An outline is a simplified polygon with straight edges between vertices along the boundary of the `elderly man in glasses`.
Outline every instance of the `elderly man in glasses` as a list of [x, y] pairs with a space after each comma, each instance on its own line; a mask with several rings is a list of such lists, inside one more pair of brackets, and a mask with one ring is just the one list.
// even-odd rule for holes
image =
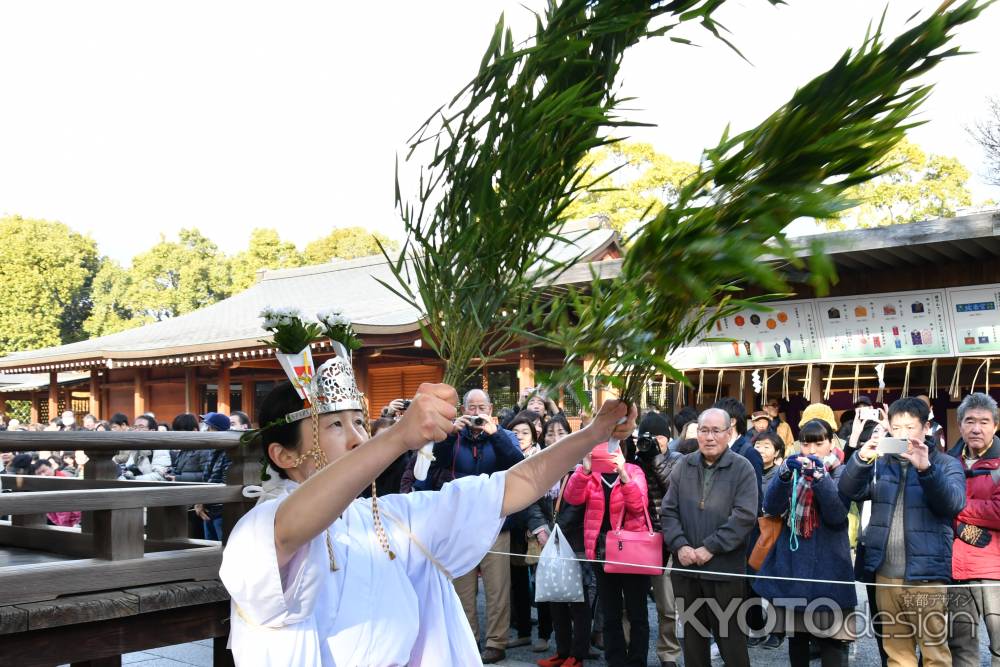
[[730, 606], [736, 607], [745, 596], [746, 581], [738, 575], [745, 575], [747, 542], [756, 520], [759, 504], [757, 480], [752, 463], [729, 448], [733, 423], [727, 411], [712, 407], [699, 415], [697, 437], [699, 448], [674, 466], [661, 512], [664, 540], [672, 556], [672, 581], [678, 604], [678, 616], [684, 624], [683, 652], [685, 665], [692, 667], [711, 665], [709, 638], [714, 635], [725, 664], [731, 667], [749, 666], [747, 638]]

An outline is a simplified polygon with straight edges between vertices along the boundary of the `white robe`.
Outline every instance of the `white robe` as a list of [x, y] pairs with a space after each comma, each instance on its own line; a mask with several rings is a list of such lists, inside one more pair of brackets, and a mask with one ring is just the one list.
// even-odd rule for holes
[[[466, 477], [444, 485], [441, 491], [379, 497], [383, 523], [396, 559], [391, 561], [380, 546], [374, 529], [370, 500], [356, 500], [329, 529], [339, 570], [331, 572], [323, 533], [299, 550], [285, 568], [278, 569], [274, 540], [274, 519], [278, 506], [297, 485], [288, 481], [281, 496], [258, 505], [238, 522], [225, 548], [220, 575], [232, 598], [230, 643], [237, 665], [353, 667], [481, 665], [480, 654], [459, 599], [450, 581], [410, 538], [407, 528], [454, 578], [475, 569], [495, 541], [503, 524], [502, 509], [505, 473]], [[398, 518], [406, 530], [388, 516]]]

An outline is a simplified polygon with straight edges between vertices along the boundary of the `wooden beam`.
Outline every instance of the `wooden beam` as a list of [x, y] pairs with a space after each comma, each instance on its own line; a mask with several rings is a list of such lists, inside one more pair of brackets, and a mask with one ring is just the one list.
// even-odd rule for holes
[[132, 508], [94, 511], [93, 538], [96, 558], [114, 561], [142, 558], [144, 553], [143, 508]]
[[61, 490], [108, 489], [118, 488], [133, 489], [141, 487], [159, 488], [181, 486], [197, 486], [203, 484], [198, 482], [173, 482], [129, 480], [84, 478], [2, 474], [0, 478], [0, 484], [6, 491], [25, 492]]
[[50, 421], [59, 416], [58, 403], [58, 373], [53, 371], [49, 373], [48, 400], [48, 420]]
[[518, 397], [522, 396], [526, 389], [535, 387], [535, 368], [534, 359], [529, 350], [522, 350], [520, 353], [518, 376]]
[[230, 365], [224, 362], [220, 366], [218, 375], [217, 386], [217, 406], [216, 411], [223, 414], [227, 415], [231, 412]]
[[241, 485], [199, 484], [195, 485], [173, 486], [168, 485], [159, 488], [141, 487], [134, 489], [88, 489], [76, 491], [55, 491], [24, 493], [9, 493], [0, 495], [0, 515], [36, 515], [52, 512], [75, 511], [90, 511], [161, 507], [178, 505], [236, 503], [244, 501]]
[[248, 415], [252, 424], [256, 422], [256, 408], [255, 404], [256, 392], [256, 382], [251, 379], [241, 379], [242, 389], [242, 411]]
[[147, 509], [147, 535], [149, 539], [158, 540], [168, 540], [178, 538], [186, 538], [188, 534], [188, 524], [187, 517], [188, 509], [186, 505], [179, 506], [155, 507]]
[[[0, 645], [0, 664], [22, 667], [50, 667], [55, 664], [71, 664], [75, 667], [103, 667], [110, 664], [120, 664], [120, 655], [159, 647], [187, 643], [204, 639], [221, 637], [223, 647], [228, 632], [230, 608], [228, 600], [203, 604], [184, 606], [100, 621], [27, 631], [8, 635]], [[223, 654], [222, 659], [216, 658], [215, 667], [233, 664], [231, 656]], [[143, 600], [140, 596], [139, 605], [142, 610]]]
[[185, 412], [194, 413], [199, 410], [196, 400], [197, 396], [197, 370], [193, 367], [186, 367], [184, 376], [185, 392]]
[[90, 457], [90, 451], [116, 453], [121, 450], [136, 449], [229, 449], [240, 447], [240, 432], [96, 432], [74, 431], [52, 432], [23, 432], [1, 431], [0, 436], [0, 451], [38, 451], [85, 450]]
[[146, 377], [145, 369], [135, 367], [133, 377], [133, 420], [143, 414], [147, 411], [147, 388], [145, 383]]
[[0, 543], [5, 546], [42, 551], [78, 558], [94, 558], [93, 535], [86, 533], [80, 532], [72, 528], [45, 525], [31, 526], [20, 526], [10, 522], [0, 522]]
[[[64, 595], [91, 592], [112, 586], [120, 588], [186, 580], [209, 580], [217, 578], [222, 556], [222, 546], [213, 546], [148, 554], [141, 558], [113, 561], [98, 559], [85, 559], [36, 564], [26, 568], [0, 568], [0, 590], [4, 591], [4, 605], [10, 605], [48, 600]], [[1, 662], [0, 664], [22, 664]], [[52, 665], [51, 661], [42, 664]]]
[[98, 420], [102, 420], [102, 406], [99, 373], [98, 369], [91, 369], [90, 376], [89, 412], [95, 416]]

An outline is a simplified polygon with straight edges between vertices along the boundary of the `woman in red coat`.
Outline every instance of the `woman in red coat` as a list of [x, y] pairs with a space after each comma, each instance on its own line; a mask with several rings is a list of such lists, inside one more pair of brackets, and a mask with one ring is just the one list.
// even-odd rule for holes
[[[576, 505], [585, 505], [584, 524], [584, 545], [588, 559], [605, 560], [605, 535], [621, 521], [625, 530], [636, 531], [646, 530], [645, 508], [648, 502], [647, 482], [639, 466], [626, 463], [622, 451], [610, 456], [605, 443], [596, 447], [570, 477], [565, 488], [564, 501]], [[647, 661], [649, 630], [646, 600], [651, 584], [649, 576], [636, 574], [607, 574], [599, 562], [594, 568], [597, 578], [598, 592], [604, 619], [605, 656], [609, 667], [645, 666]], [[630, 620], [630, 637], [627, 649], [622, 625], [623, 607]]]

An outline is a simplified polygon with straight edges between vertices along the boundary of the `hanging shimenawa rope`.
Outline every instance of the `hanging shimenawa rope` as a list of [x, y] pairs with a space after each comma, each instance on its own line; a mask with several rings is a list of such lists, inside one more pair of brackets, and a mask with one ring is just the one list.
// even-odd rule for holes
[[963, 358], [959, 357], [956, 363], [955, 371], [954, 371], [951, 383], [949, 387], [949, 396], [954, 400], [958, 400], [961, 398], [960, 379], [963, 362]]
[[928, 387], [928, 395], [932, 401], [936, 399], [938, 390], [937, 379], [938, 359], [934, 358], [932, 361], [929, 384]]
[[832, 383], [835, 371], [836, 365], [831, 363], [829, 366], [828, 376], [827, 378], [823, 395], [824, 400], [829, 400], [831, 395]]

